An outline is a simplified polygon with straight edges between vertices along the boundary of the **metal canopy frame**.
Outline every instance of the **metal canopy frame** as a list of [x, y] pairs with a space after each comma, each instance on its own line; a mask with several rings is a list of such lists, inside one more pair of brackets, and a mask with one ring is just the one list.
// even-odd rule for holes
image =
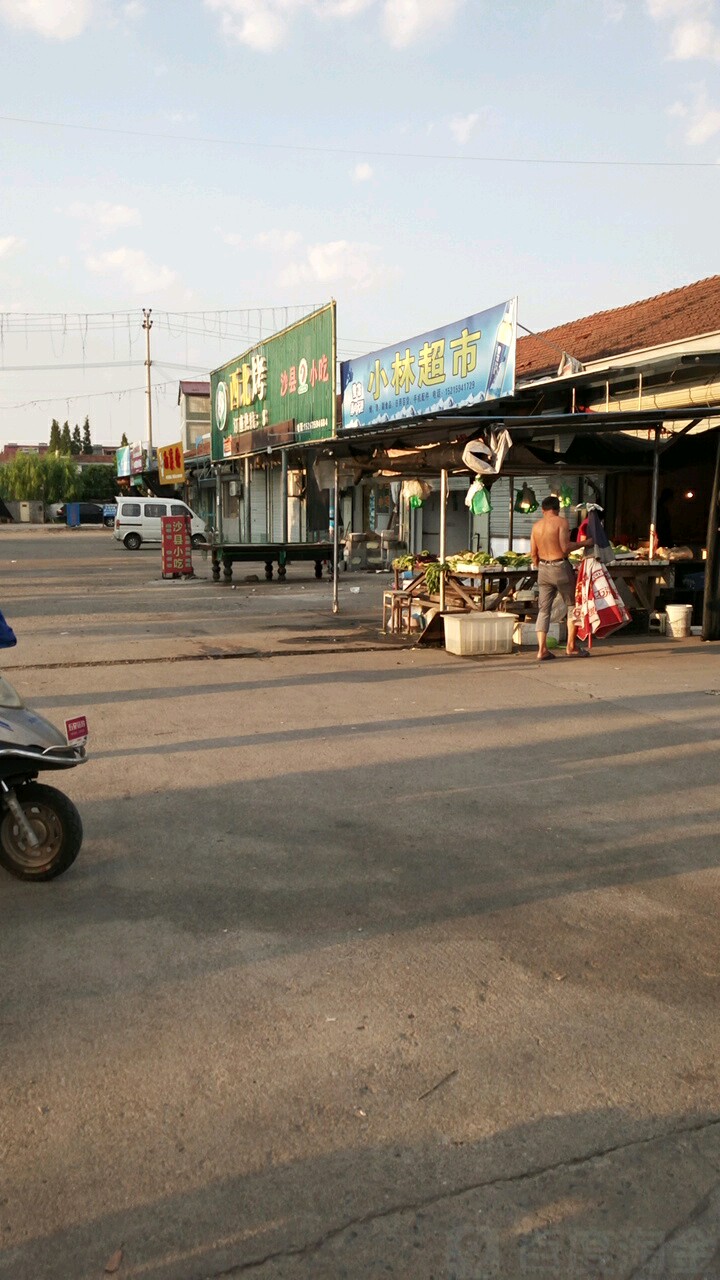
[[513, 438], [526, 441], [559, 434], [584, 435], [661, 430], [669, 423], [682, 423], [682, 435], [704, 420], [714, 420], [712, 425], [720, 427], [720, 405], [707, 407], [690, 406], [676, 409], [570, 413], [529, 414], [503, 413], [463, 415], [451, 410], [427, 420], [408, 419], [376, 428], [345, 429], [336, 438], [306, 445], [297, 442], [291, 449], [301, 451], [313, 447], [327, 456], [352, 457], [354, 449], [362, 452], [384, 447], [400, 449], [431, 445], [451, 445], [479, 434], [484, 430], [508, 429]]

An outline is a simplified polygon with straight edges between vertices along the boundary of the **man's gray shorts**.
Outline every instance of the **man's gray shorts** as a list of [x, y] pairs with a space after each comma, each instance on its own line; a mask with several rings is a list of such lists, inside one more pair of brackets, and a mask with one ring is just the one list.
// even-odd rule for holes
[[552, 607], [557, 595], [561, 596], [570, 613], [575, 605], [575, 571], [567, 560], [554, 563], [539, 563], [538, 572], [539, 600], [539, 609], [536, 626], [537, 630], [547, 634], [549, 629]]

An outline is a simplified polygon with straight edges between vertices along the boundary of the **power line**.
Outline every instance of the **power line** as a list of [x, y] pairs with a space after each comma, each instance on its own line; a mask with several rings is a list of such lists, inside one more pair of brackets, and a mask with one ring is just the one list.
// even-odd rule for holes
[[[100, 397], [128, 395], [137, 392], [145, 392], [146, 388], [143, 384], [142, 386], [127, 388], [69, 395], [59, 394], [50, 397], [9, 404], [0, 405], [0, 410], [6, 411], [57, 403], [68, 403], [72, 401], [100, 398]], [[153, 387], [154, 392], [177, 384], [176, 378], [162, 382], [155, 383]]]
[[364, 147], [335, 147], [323, 145], [271, 143], [197, 135], [171, 134], [145, 130], [133, 130], [4, 115], [0, 115], [0, 121], [33, 127], [65, 130], [170, 142], [179, 142], [291, 153], [334, 155], [348, 157], [367, 156], [375, 158], [448, 161], [465, 164], [470, 163], [494, 164], [511, 166], [528, 165], [559, 167], [570, 166], [585, 167], [718, 169], [717, 162], [680, 160], [672, 161], [569, 158], [462, 155], [438, 152], [430, 153], [381, 150]]
[[41, 365], [26, 365], [16, 366], [0, 365], [0, 373], [33, 372], [45, 372], [63, 370], [84, 370], [101, 369], [115, 367], [135, 367], [143, 365], [143, 361], [129, 361], [84, 362], [80, 363], [57, 363]]

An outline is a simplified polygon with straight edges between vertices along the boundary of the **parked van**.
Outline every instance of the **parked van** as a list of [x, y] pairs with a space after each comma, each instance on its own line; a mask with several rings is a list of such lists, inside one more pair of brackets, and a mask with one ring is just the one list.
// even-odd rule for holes
[[117, 510], [114, 525], [114, 538], [123, 542], [126, 548], [137, 551], [143, 544], [161, 544], [161, 518], [170, 515], [189, 515], [191, 519], [191, 539], [194, 547], [205, 540], [206, 522], [197, 515], [181, 500], [151, 497], [117, 496]]

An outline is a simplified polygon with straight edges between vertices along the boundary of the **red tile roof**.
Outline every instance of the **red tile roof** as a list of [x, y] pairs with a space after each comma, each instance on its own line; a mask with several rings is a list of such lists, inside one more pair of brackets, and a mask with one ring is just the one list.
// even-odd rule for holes
[[181, 380], [179, 384], [179, 390], [178, 403], [181, 394], [203, 397], [210, 397], [210, 381], [191, 381]]
[[709, 333], [720, 331], [720, 274], [689, 285], [615, 309], [602, 312], [531, 335], [518, 337], [516, 375], [518, 381], [557, 373], [563, 350], [583, 363]]

